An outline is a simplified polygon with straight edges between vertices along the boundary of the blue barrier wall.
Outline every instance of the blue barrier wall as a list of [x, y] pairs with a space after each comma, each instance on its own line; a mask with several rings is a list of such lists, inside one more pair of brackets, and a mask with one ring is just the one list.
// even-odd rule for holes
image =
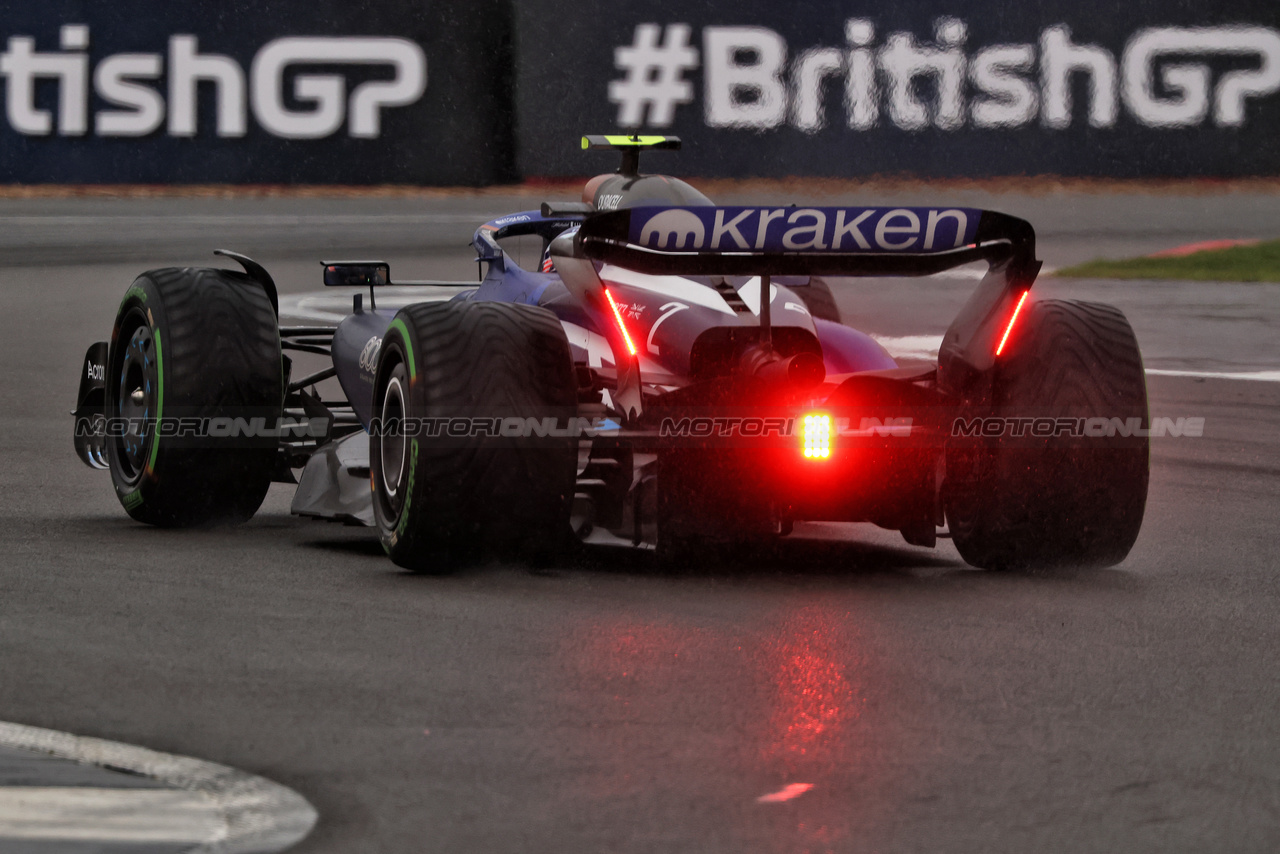
[[0, 0], [0, 182], [311, 183], [485, 184], [541, 176], [579, 176], [614, 167], [611, 158], [578, 150], [579, 134], [623, 129], [680, 134], [686, 151], [647, 167], [707, 176], [988, 176], [1034, 174], [1128, 177], [1277, 175], [1280, 164], [1280, 7], [1272, 0], [1119, 3], [1096, 0], [930, 0], [898, 4], [821, 0], [800, 4], [742, 0], [732, 3], [472, 0], [466, 3], [327, 0], [240, 0], [234, 3], [91, 2]]
[[0, 3], [0, 72], [3, 76], [4, 121], [0, 121], [0, 182], [195, 182], [483, 184], [513, 179], [510, 8], [507, 0], [470, 0], [466, 3], [370, 3], [341, 0], [239, 0], [233, 3], [114, 0], [110, 3], [10, 0]]
[[633, 129], [679, 134], [686, 142], [676, 169], [706, 176], [868, 175], [981, 176], [1045, 173], [1120, 177], [1277, 174], [1280, 164], [1280, 7], [1272, 1], [1166, 2], [951, 0], [899, 3], [744, 0], [712, 6], [675, 0], [630, 4], [584, 0], [566, 17], [555, 0], [522, 0], [516, 5], [518, 42], [518, 167], [524, 175], [582, 175], [604, 164], [572, 150], [579, 130]]

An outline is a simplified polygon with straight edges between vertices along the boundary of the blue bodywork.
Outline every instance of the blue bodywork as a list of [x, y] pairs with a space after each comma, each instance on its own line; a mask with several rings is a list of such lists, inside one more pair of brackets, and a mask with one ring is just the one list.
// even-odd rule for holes
[[[591, 365], [592, 349], [584, 343], [592, 335], [602, 335], [589, 313], [573, 298], [556, 272], [528, 271], [519, 266], [500, 248], [499, 239], [535, 234], [546, 243], [582, 222], [582, 216], [545, 216], [539, 211], [522, 211], [487, 222], [476, 230], [472, 244], [487, 269], [480, 285], [451, 297], [456, 300], [520, 303], [548, 308], [574, 333], [569, 338], [574, 360]], [[732, 310], [707, 277], [666, 277], [663, 281], [642, 286], [624, 281], [609, 283], [636, 324], [636, 333], [648, 347], [644, 362], [668, 374], [679, 376], [688, 373], [691, 342], [710, 326], [755, 326], [758, 322], [752, 314]], [[871, 336], [839, 323], [812, 317], [795, 294], [810, 284], [805, 276], [778, 279], [771, 302], [775, 327], [795, 326], [811, 331], [820, 344], [828, 376], [892, 369], [898, 364]], [[369, 426], [377, 350], [396, 310], [386, 309], [357, 311], [338, 324], [331, 351], [338, 378], [362, 424]], [[746, 294], [747, 277], [736, 277], [729, 284]], [[750, 299], [751, 310], [759, 310], [757, 297]], [[682, 302], [678, 289], [687, 296]]]

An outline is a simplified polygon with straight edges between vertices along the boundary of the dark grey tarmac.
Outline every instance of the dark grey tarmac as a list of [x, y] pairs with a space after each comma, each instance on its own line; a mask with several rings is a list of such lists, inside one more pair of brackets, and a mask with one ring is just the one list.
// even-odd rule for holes
[[[1205, 417], [1205, 437], [1155, 439], [1146, 525], [1129, 559], [1113, 570], [1021, 575], [968, 570], [948, 543], [929, 551], [867, 526], [803, 525], [777, 558], [674, 577], [657, 572], [648, 556], [600, 549], [545, 570], [490, 564], [447, 578], [412, 577], [392, 567], [367, 531], [292, 518], [281, 486], [253, 522], [234, 530], [158, 531], [129, 521], [105, 477], [73, 458], [70, 410], [84, 347], [108, 334], [113, 312], [132, 275], [150, 265], [210, 262], [213, 245], [259, 253], [289, 293], [318, 280], [313, 260], [365, 237], [406, 276], [466, 277], [475, 273], [464, 245], [474, 221], [444, 222], [456, 206], [482, 214], [520, 208], [530, 200], [484, 199], [394, 201], [397, 214], [443, 217], [378, 227], [372, 201], [286, 200], [264, 210], [252, 201], [2, 202], [0, 219], [63, 217], [0, 240], [0, 365], [0, 718], [209, 759], [273, 779], [302, 793], [321, 815], [299, 852], [1275, 851], [1280, 844], [1280, 555], [1273, 541], [1280, 512], [1280, 383], [1151, 377], [1152, 414]], [[1154, 348], [1175, 351], [1179, 333], [1204, 349], [1190, 369], [1274, 367], [1276, 348], [1277, 286], [1169, 285], [1169, 300], [1150, 298], [1152, 284], [1092, 283], [1087, 293], [1113, 292]], [[1055, 265], [1091, 257], [1090, 246], [1124, 242], [1124, 253], [1240, 233], [1229, 198], [1006, 198], [1003, 208], [1046, 215], [1041, 255]], [[1250, 197], [1251, 229], [1280, 235], [1280, 197]], [[1216, 343], [1192, 312], [1165, 313], [1181, 296], [1203, 300], [1223, 331]], [[336, 219], [300, 228], [270, 219], [306, 210]], [[221, 221], [177, 220], [187, 232], [168, 237], [164, 219], [212, 211]], [[758, 801], [797, 783], [813, 787], [788, 802]], [[111, 248], [137, 240], [156, 250], [144, 260]], [[893, 323], [912, 314], [910, 302], [893, 302]], [[257, 225], [216, 227], [256, 211]], [[885, 334], [934, 333], [905, 323]]]

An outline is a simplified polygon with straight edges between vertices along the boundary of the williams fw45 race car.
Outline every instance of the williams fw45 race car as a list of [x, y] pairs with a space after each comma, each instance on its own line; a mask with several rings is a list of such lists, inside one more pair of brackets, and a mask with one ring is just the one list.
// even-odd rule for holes
[[[350, 313], [334, 326], [282, 326], [273, 278], [255, 261], [226, 251], [244, 269], [164, 268], [141, 274], [124, 294], [109, 340], [89, 347], [80, 384], [74, 444], [84, 463], [108, 471], [121, 504], [133, 519], [163, 527], [248, 520], [273, 482], [296, 483], [296, 514], [373, 526], [396, 565], [437, 573], [494, 552], [544, 561], [580, 540], [656, 548], [660, 562], [676, 566], [784, 538], [797, 520], [862, 521], [900, 532], [909, 544], [928, 546], [949, 535], [967, 563], [993, 569], [1115, 564], [1125, 557], [1140, 531], [1148, 484], [1147, 400], [1142, 359], [1132, 329], [1119, 310], [1101, 304], [1028, 298], [1039, 268], [1032, 226], [1007, 214], [964, 208], [719, 206], [681, 179], [638, 173], [640, 149], [679, 147], [674, 137], [584, 137], [583, 147], [621, 150], [622, 168], [589, 181], [580, 202], [549, 204], [482, 224], [473, 237], [484, 278], [477, 284], [425, 282], [394, 306], [388, 264], [375, 261], [324, 262], [324, 285], [355, 287]], [[976, 261], [989, 268], [946, 332], [936, 362], [898, 362], [867, 334], [841, 324], [831, 293], [864, 276], [890, 287]], [[543, 262], [523, 270], [499, 244], [512, 236], [541, 241]]]

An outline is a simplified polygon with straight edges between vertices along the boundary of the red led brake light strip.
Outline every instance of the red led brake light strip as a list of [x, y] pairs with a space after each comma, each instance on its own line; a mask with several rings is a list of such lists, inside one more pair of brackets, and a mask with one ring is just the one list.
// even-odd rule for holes
[[1000, 341], [995, 351], [995, 356], [1000, 356], [1018, 317], [1021, 309], [1030, 291], [1024, 291], [1017, 303], [1008, 324]]
[[627, 329], [621, 311], [607, 288], [603, 288], [605, 296], [611, 307], [615, 317], [618, 326], [623, 336], [627, 349], [632, 356], [637, 356], [637, 350]]

